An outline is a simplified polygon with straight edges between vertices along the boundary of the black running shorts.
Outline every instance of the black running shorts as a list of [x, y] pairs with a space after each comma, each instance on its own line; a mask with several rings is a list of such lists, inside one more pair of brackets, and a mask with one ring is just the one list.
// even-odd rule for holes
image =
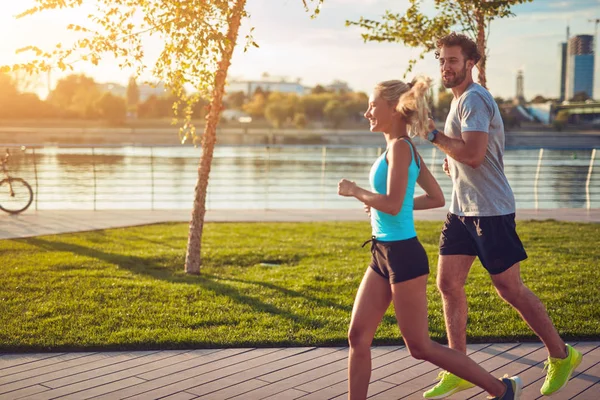
[[425, 251], [418, 239], [414, 238], [397, 241], [380, 241], [374, 238], [370, 240], [372, 257], [369, 266], [378, 274], [388, 280], [392, 284], [410, 280], [420, 276], [429, 274], [429, 265], [427, 256]]
[[515, 213], [501, 216], [477, 217], [460, 217], [449, 212], [440, 236], [439, 255], [470, 255], [477, 256], [486, 270], [492, 275], [502, 273], [515, 264], [527, 258], [526, 252], [516, 230]]

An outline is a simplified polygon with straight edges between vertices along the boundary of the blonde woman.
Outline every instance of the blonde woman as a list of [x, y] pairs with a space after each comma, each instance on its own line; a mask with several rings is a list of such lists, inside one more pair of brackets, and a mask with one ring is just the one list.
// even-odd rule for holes
[[[441, 345], [429, 339], [428, 327], [426, 287], [429, 270], [427, 255], [417, 237], [414, 225], [413, 211], [441, 207], [446, 203], [440, 186], [425, 165], [410, 138], [412, 132], [428, 132], [428, 110], [426, 97], [432, 80], [425, 77], [418, 77], [410, 83], [394, 80], [382, 82], [376, 86], [370, 98], [365, 117], [370, 121], [370, 131], [383, 133], [387, 144], [385, 152], [375, 160], [369, 175], [371, 190], [361, 188], [351, 181], [343, 179], [339, 182], [338, 193], [342, 196], [354, 197], [363, 203], [371, 215], [372, 234], [371, 245], [372, 258], [358, 290], [353, 308], [349, 332], [349, 400], [366, 399], [371, 372], [371, 358], [370, 349], [375, 332], [389, 305], [393, 302], [397, 321], [406, 346], [413, 357], [428, 361], [484, 389], [495, 399], [517, 399], [521, 388], [519, 377], [496, 379], [464, 354]], [[414, 191], [416, 183], [424, 190], [425, 194], [414, 198]]]

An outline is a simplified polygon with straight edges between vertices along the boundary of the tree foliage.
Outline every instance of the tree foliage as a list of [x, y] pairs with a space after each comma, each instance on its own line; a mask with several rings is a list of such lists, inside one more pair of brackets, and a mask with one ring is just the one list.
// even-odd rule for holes
[[[72, 63], [81, 60], [97, 64], [103, 58], [111, 56], [120, 61], [120, 67], [129, 69], [135, 68], [139, 76], [150, 64], [154, 76], [176, 95], [179, 102], [184, 103], [183, 112], [176, 103], [172, 110], [182, 116], [185, 121], [180, 130], [181, 141], [201, 139], [202, 152], [198, 167], [198, 176], [190, 224], [185, 270], [189, 273], [199, 274], [201, 262], [200, 251], [205, 212], [206, 194], [216, 138], [216, 127], [220, 119], [226, 77], [237, 41], [241, 20], [247, 16], [245, 0], [91, 0], [88, 4], [96, 4], [96, 11], [90, 14], [85, 24], [77, 22], [67, 28], [81, 35], [71, 44], [58, 43], [53, 50], [45, 51], [34, 46], [23, 49], [35, 52], [35, 59], [28, 63], [13, 66], [13, 69], [23, 69], [33, 73], [50, 69], [54, 65], [64, 70], [72, 67]], [[84, 0], [36, 0], [34, 6], [22, 13], [21, 17], [52, 9], [81, 7]], [[203, 136], [196, 136], [195, 126], [191, 122], [194, 106], [202, 98], [210, 99]], [[163, 44], [162, 50], [156, 60], [148, 60], [144, 45], [144, 38], [148, 35], [157, 35]], [[302, 0], [306, 9], [316, 4], [313, 16], [317, 14], [323, 0]], [[246, 39], [246, 46], [255, 45], [251, 30]], [[183, 89], [190, 85], [194, 90], [188, 95]]]
[[[512, 6], [534, 0], [434, 0], [434, 4], [437, 14], [433, 16], [426, 15], [422, 10], [422, 0], [409, 0], [409, 6], [404, 14], [391, 12], [387, 10], [380, 21], [369, 19], [362, 17], [357, 21], [346, 21], [346, 26], [358, 26], [366, 30], [362, 35], [364, 41], [391, 42], [398, 42], [410, 47], [423, 49], [418, 58], [423, 59], [425, 55], [436, 48], [436, 39], [448, 34], [453, 28], [458, 26], [476, 41], [482, 53], [483, 57], [478, 65], [480, 82], [485, 86], [485, 69], [487, 42], [491, 20], [509, 17], [514, 15], [511, 11]], [[405, 74], [411, 71], [418, 59], [411, 59]]]

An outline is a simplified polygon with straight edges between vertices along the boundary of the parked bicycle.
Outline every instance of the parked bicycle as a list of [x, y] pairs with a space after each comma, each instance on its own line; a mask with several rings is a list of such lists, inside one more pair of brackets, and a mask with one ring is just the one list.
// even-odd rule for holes
[[10, 157], [10, 153], [7, 148], [5, 156], [1, 160], [1, 166], [4, 179], [0, 181], [0, 210], [4, 211], [10, 214], [18, 214], [24, 211], [32, 204], [33, 198], [33, 191], [30, 185], [22, 178], [11, 177], [8, 172], [7, 164], [8, 164]]

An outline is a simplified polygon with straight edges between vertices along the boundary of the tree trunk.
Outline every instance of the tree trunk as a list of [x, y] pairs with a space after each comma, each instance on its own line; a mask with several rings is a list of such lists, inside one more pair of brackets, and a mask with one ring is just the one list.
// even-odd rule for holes
[[216, 141], [216, 130], [220, 117], [227, 73], [235, 46], [237, 37], [246, 0], [237, 0], [233, 8], [229, 23], [227, 36], [228, 40], [224, 45], [224, 49], [216, 72], [212, 98], [205, 128], [201, 141], [202, 152], [198, 168], [198, 178], [195, 190], [195, 196], [193, 205], [192, 218], [190, 222], [185, 267], [185, 272], [189, 274], [199, 274], [201, 263], [201, 245], [203, 228], [206, 209], [205, 205], [207, 189], [214, 148]]
[[481, 58], [477, 65], [478, 70], [479, 82], [483, 87], [487, 88], [486, 69], [486, 63], [487, 59], [486, 54], [486, 47], [485, 32], [486, 26], [484, 13], [480, 10], [475, 10], [475, 16], [477, 27], [477, 45], [479, 50], [481, 54]]

